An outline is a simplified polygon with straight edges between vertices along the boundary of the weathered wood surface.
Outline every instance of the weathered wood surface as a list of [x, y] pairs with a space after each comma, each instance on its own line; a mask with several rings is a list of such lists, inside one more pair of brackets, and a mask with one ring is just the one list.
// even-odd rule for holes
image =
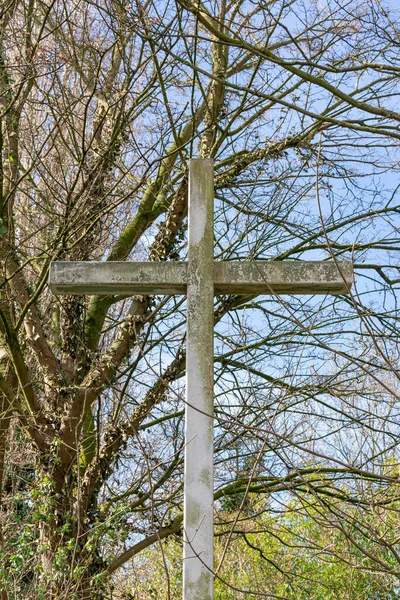
[[[214, 294], [277, 294], [346, 294], [353, 281], [353, 270], [350, 262], [339, 262], [337, 267], [333, 262], [306, 261], [230, 262], [214, 262], [213, 268]], [[49, 286], [55, 294], [124, 294], [128, 295], [141, 294], [146, 295], [157, 294], [187, 294], [188, 263], [180, 262], [151, 263], [145, 262], [53, 262], [50, 268]]]
[[215, 294], [347, 294], [353, 282], [353, 270], [350, 262], [267, 261], [263, 262], [213, 262], [213, 164], [211, 159], [200, 159], [189, 162], [188, 262], [55, 262], [50, 265], [49, 286], [55, 294], [124, 295], [158, 295], [187, 294], [186, 385], [184, 504], [184, 531], [183, 600], [213, 600], [213, 423], [213, 298]]
[[183, 600], [213, 600], [213, 546], [214, 542], [213, 509], [214, 490], [213, 479], [213, 427], [214, 375], [213, 371], [214, 303], [213, 274], [213, 163], [211, 159], [189, 161], [189, 199], [188, 212], [189, 218], [188, 241], [187, 291], [186, 385], [184, 483], [183, 580]]

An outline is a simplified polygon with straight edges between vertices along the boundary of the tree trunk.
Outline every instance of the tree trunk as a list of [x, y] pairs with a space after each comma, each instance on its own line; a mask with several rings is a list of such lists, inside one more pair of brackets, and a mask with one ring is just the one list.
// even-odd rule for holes
[[78, 542], [84, 543], [83, 539], [79, 538], [75, 540], [73, 538], [63, 539], [54, 530], [52, 524], [46, 524], [42, 529], [41, 542], [46, 548], [42, 555], [43, 578], [46, 583], [46, 600], [69, 600], [73, 598], [77, 600], [103, 600], [105, 596], [105, 589], [101, 582], [102, 562], [96, 551], [90, 551], [81, 548]]

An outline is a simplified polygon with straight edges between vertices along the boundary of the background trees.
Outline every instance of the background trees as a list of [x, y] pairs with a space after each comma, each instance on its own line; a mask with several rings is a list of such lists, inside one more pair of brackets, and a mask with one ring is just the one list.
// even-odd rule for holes
[[[183, 298], [54, 298], [45, 287], [50, 260], [181, 260], [185, 258], [186, 164], [190, 155], [215, 158], [216, 226], [215, 255], [218, 260], [352, 259], [358, 282], [351, 298], [218, 297], [215, 304], [216, 482], [215, 508], [221, 542], [220, 566], [216, 565], [222, 597], [240, 597], [246, 592], [299, 598], [301, 589], [337, 589], [334, 574], [311, 566], [329, 555], [345, 574], [352, 570], [371, 587], [364, 598], [396, 598], [399, 568], [397, 511], [398, 501], [398, 226], [398, 75], [399, 33], [398, 14], [392, 5], [368, 0], [320, 3], [279, 0], [272, 2], [203, 2], [186, 0], [158, 2], [5, 0], [1, 9], [0, 56], [1, 150], [1, 424], [1, 576], [3, 598], [95, 598], [150, 593], [143, 569], [138, 591], [125, 590], [124, 570], [142, 567], [146, 556], [157, 547], [164, 580], [163, 598], [171, 596], [179, 565], [171, 561], [165, 544], [179, 543], [182, 514], [183, 378], [185, 366], [185, 306]], [[255, 532], [245, 552], [261, 565], [268, 563], [268, 582], [235, 579], [229, 569], [232, 547], [238, 550], [253, 527]], [[310, 561], [312, 588], [302, 584], [307, 557]], [[301, 546], [299, 561], [286, 560], [295, 545]]]

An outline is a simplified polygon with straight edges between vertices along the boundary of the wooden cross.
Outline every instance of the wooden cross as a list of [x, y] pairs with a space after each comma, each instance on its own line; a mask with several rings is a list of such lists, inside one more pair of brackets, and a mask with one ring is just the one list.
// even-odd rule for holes
[[212, 600], [214, 586], [213, 567], [213, 358], [214, 294], [347, 294], [353, 281], [352, 265], [348, 262], [217, 262], [213, 261], [213, 159], [197, 159], [189, 161], [188, 242], [188, 262], [55, 262], [51, 264], [49, 284], [55, 294], [126, 294], [157, 295], [187, 294], [187, 300], [185, 453], [184, 462], [184, 531], [183, 600]]

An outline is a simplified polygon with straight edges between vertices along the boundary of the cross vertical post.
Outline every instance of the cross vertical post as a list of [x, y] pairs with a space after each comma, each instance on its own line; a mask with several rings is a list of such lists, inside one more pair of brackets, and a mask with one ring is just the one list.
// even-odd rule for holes
[[187, 309], [185, 444], [184, 481], [183, 600], [213, 600], [213, 407], [213, 311], [214, 301], [213, 250], [213, 159], [198, 159], [189, 161], [188, 244]]

